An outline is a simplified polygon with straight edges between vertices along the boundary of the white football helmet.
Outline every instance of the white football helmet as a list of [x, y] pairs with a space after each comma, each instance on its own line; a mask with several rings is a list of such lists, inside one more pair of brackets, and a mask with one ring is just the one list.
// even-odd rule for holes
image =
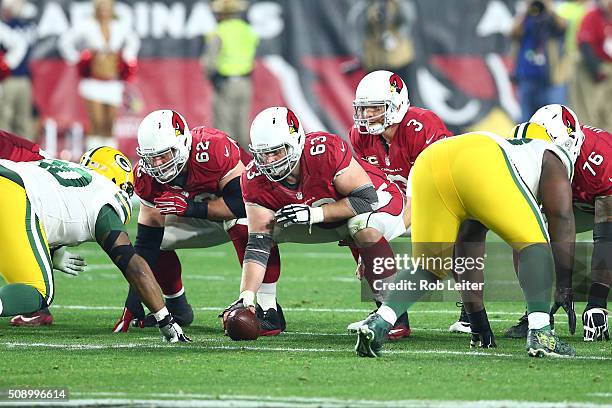
[[152, 112], [145, 117], [139, 126], [137, 135], [138, 141], [137, 153], [141, 160], [141, 167], [143, 171], [156, 179], [159, 183], [168, 183], [179, 175], [188, 160], [192, 141], [191, 134], [184, 118], [177, 112], [170, 110], [158, 110]]
[[564, 105], [556, 104], [551, 104], [540, 108], [534, 113], [528, 122], [536, 123], [546, 128], [551, 140], [569, 154], [570, 158], [574, 164], [579, 156], [581, 147], [584, 141], [585, 136], [581, 129], [577, 116], [571, 109]]
[[[407, 111], [410, 105], [407, 88], [403, 80], [396, 74], [390, 71], [378, 70], [368, 74], [362, 79], [357, 87], [353, 103], [354, 111], [354, 126], [362, 134], [380, 135], [387, 127], [401, 122]], [[370, 117], [366, 117], [366, 108], [378, 108], [382, 111], [380, 114]]]
[[254, 156], [256, 168], [270, 180], [278, 182], [286, 178], [295, 168], [298, 164], [302, 153], [305, 141], [305, 134], [301, 122], [294, 112], [284, 107], [272, 107], [264, 110], [257, 115], [253, 121], [250, 130], [251, 143], [248, 148]]

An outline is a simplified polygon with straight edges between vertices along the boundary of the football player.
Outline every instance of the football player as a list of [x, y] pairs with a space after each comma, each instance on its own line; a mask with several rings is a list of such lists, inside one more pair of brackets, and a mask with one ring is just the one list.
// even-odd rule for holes
[[[48, 157], [46, 153], [36, 144], [32, 142], [8, 132], [0, 130], [0, 159], [5, 159], [18, 162], [38, 161]], [[84, 269], [85, 265], [85, 261], [80, 255], [67, 252], [63, 246], [52, 251], [53, 268], [72, 275], [76, 275]], [[14, 326], [34, 326], [51, 325], [53, 321], [52, 315], [46, 307], [33, 313], [25, 315], [18, 315], [11, 318], [10, 324]]]
[[[147, 115], [139, 126], [137, 154], [140, 158], [135, 177], [135, 191], [141, 201], [135, 248], [151, 266], [164, 294], [168, 308], [182, 325], [189, 325], [193, 319], [193, 311], [187, 300], [181, 277], [181, 265], [175, 250], [182, 248], [206, 248], [225, 243], [232, 239], [241, 265], [247, 240], [245, 213], [240, 184], [240, 176], [245, 167], [241, 160], [241, 150], [234, 140], [221, 131], [213, 128], [197, 127], [190, 130], [184, 118], [177, 112], [170, 110], [158, 110]], [[281, 309], [277, 307], [275, 299], [275, 283], [264, 286], [259, 296], [258, 315], [261, 319], [262, 335], [276, 335], [285, 328]], [[123, 314], [114, 327], [113, 332], [125, 332], [136, 318], [140, 327], [152, 324], [151, 315], [145, 321], [144, 311], [134, 290], [130, 290]], [[279, 254], [275, 251], [269, 266], [269, 276], [280, 273]]]
[[[572, 192], [577, 232], [593, 231], [593, 239], [594, 245], [591, 260], [591, 283], [586, 307], [582, 315], [584, 334], [584, 341], [609, 340], [607, 308], [607, 300], [612, 279], [612, 165], [610, 159], [612, 152], [612, 134], [603, 130], [584, 125], [580, 127], [585, 139], [575, 163], [575, 173], [572, 183]], [[542, 107], [533, 115], [530, 121], [545, 126], [549, 131], [550, 138], [555, 142], [557, 136], [568, 132], [572, 125], [567, 121], [576, 115], [566, 106], [555, 104]], [[575, 315], [573, 311], [572, 293], [558, 293], [559, 300], [553, 309], [553, 315], [561, 306], [569, 313], [572, 333], [575, 328]], [[514, 338], [523, 338], [528, 334], [524, 315], [517, 324], [506, 331], [504, 336]], [[568, 287], [562, 282], [558, 282], [559, 287]], [[516, 138], [522, 136], [517, 127]]]
[[[367, 74], [360, 82], [355, 92], [354, 109], [354, 127], [350, 130], [349, 138], [356, 156], [381, 169], [389, 179], [405, 190], [409, 175], [418, 155], [428, 146], [439, 140], [453, 135], [433, 111], [410, 105], [406, 84], [396, 73], [380, 70]], [[389, 339], [394, 340], [411, 335], [407, 314], [402, 314], [389, 334]], [[354, 333], [363, 321], [349, 324], [348, 330]], [[410, 226], [410, 213], [406, 211], [405, 225]]]
[[127, 158], [117, 150], [107, 147], [101, 147], [88, 151], [81, 159], [82, 166], [64, 161], [47, 159], [36, 162], [14, 162], [0, 159], [0, 187], [4, 199], [0, 213], [2, 219], [0, 231], [4, 253], [0, 260], [0, 272], [7, 284], [0, 288], [0, 317], [34, 312], [51, 304], [55, 293], [50, 248], [66, 245], [73, 246], [88, 241], [96, 241], [121, 271], [142, 298], [155, 317], [158, 326], [165, 339], [170, 342], [183, 342], [190, 341], [165, 307], [159, 288], [147, 263], [135, 252], [124, 227], [131, 215], [130, 196], [133, 190], [133, 177], [131, 164]]
[[228, 312], [237, 307], [252, 307], [255, 303], [255, 295], [264, 277], [270, 254], [280, 242], [310, 243], [333, 242], [349, 239], [355, 242], [364, 265], [364, 276], [372, 288], [375, 281], [390, 278], [395, 272], [395, 265], [386, 265], [378, 270], [373, 267], [377, 258], [394, 257], [388, 241], [402, 234], [406, 229], [403, 222], [405, 200], [400, 188], [388, 180], [378, 168], [354, 158], [347, 144], [337, 136], [324, 132], [305, 133], [301, 122], [295, 113], [284, 107], [272, 107], [260, 112], [252, 123], [250, 131], [251, 143], [249, 147], [255, 158], [247, 167], [241, 178], [242, 190], [248, 221], [248, 242], [244, 259], [239, 299], [223, 312], [224, 321]]
[[[575, 350], [557, 338], [551, 331], [549, 314], [554, 270], [571, 271], [573, 267], [575, 228], [572, 207], [570, 182], [577, 153], [585, 138], [578, 129], [555, 144], [539, 140], [508, 140], [487, 132], [476, 132], [443, 140], [426, 149], [416, 161], [408, 190], [412, 197], [412, 254], [421, 254], [425, 267], [419, 266], [415, 270], [398, 272], [396, 282], [408, 281], [415, 284], [416, 290], [400, 290], [388, 292], [385, 301], [376, 314], [370, 316], [359, 330], [355, 349], [359, 356], [379, 357], [388, 332], [399, 315], [413, 304], [426, 292], [428, 284], [435, 284], [448, 273], [436, 260], [451, 258], [461, 223], [468, 219], [477, 221], [494, 231], [518, 252], [519, 271], [518, 276], [528, 307], [528, 322], [527, 351], [530, 356], [560, 355], [567, 356], [575, 355]], [[541, 204], [549, 225], [548, 231], [538, 204]], [[547, 132], [541, 125], [530, 124], [541, 133]]]

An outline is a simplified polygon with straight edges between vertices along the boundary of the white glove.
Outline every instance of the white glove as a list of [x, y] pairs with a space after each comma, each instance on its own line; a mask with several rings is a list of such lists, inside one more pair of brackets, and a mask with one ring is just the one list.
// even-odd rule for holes
[[81, 271], [82, 273], [85, 269], [86, 263], [82, 256], [74, 253], [68, 252], [65, 247], [61, 247], [54, 251], [52, 259], [53, 263], [53, 268], [58, 270], [69, 275], [78, 276]]
[[184, 334], [179, 324], [175, 322], [173, 317], [168, 314], [165, 318], [158, 322], [158, 327], [163, 336], [166, 341], [170, 343], [183, 342], [191, 342], [191, 339]]
[[307, 225], [311, 225], [325, 221], [322, 207], [312, 207], [302, 204], [291, 204], [283, 207], [275, 213], [276, 222], [280, 224], [284, 227], [287, 227], [296, 224]]

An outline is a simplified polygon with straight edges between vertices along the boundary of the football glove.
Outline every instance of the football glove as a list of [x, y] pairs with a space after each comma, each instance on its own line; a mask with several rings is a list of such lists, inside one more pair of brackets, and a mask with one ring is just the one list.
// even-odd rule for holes
[[191, 339], [184, 334], [181, 327], [174, 320], [173, 316], [169, 314], [158, 322], [159, 331], [162, 333], [164, 340], [170, 343], [183, 342], [191, 342]]
[[585, 311], [582, 315], [583, 329], [583, 340], [588, 342], [595, 341], [603, 341], [605, 338], [606, 342], [610, 339], [608, 321], [608, 311], [600, 308], [593, 308]]
[[322, 222], [324, 220], [323, 209], [320, 207], [312, 207], [302, 204], [291, 204], [283, 207], [275, 213], [276, 222], [280, 224], [284, 227], [286, 227], [297, 224], [304, 225], [311, 225]]
[[568, 322], [569, 330], [570, 334], [574, 335], [576, 328], [576, 318], [575, 307], [573, 299], [573, 293], [571, 288], [561, 288], [556, 290], [555, 297], [555, 301], [552, 307], [550, 312], [551, 320], [551, 326], [554, 325], [554, 314], [562, 307], [565, 311], [568, 317]]
[[77, 254], [69, 252], [64, 247], [60, 247], [53, 252], [52, 260], [53, 264], [53, 268], [58, 270], [69, 275], [78, 276], [81, 271], [82, 273], [85, 269], [86, 263], [83, 257]]
[[189, 200], [179, 193], [171, 192], [166, 192], [162, 194], [162, 196], [154, 199], [155, 207], [159, 210], [161, 214], [166, 215], [172, 214], [179, 216], [183, 216], [187, 211], [191, 200]]

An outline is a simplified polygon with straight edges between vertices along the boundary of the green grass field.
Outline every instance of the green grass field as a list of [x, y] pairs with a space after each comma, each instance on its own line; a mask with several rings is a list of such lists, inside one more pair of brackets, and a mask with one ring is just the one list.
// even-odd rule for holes
[[[410, 314], [413, 331], [411, 338], [387, 346], [385, 355], [378, 359], [357, 358], [353, 350], [355, 338], [345, 332], [346, 325], [365, 316], [372, 306], [359, 300], [359, 286], [353, 275], [354, 263], [348, 251], [332, 244], [312, 246], [285, 245], [281, 247], [283, 272], [279, 286], [279, 302], [283, 305], [288, 323], [287, 333], [271, 338], [261, 338], [253, 342], [233, 342], [222, 334], [216, 314], [237, 296], [240, 273], [231, 245], [208, 249], [180, 251], [187, 295], [196, 312], [195, 324], [185, 329], [194, 342], [180, 345], [165, 345], [156, 329], [131, 329], [127, 334], [113, 334], [109, 332], [120, 314], [127, 286], [120, 273], [92, 243], [76, 249], [87, 257], [89, 270], [76, 279], [56, 272], [56, 296], [52, 309], [55, 319], [53, 327], [34, 329], [9, 327], [7, 319], [0, 319], [0, 389], [42, 387], [68, 387], [72, 404], [113, 405], [220, 406], [224, 407], [261, 406], [333, 407], [346, 406], [504, 406], [508, 407], [605, 405], [612, 404], [612, 348], [610, 343], [583, 343], [580, 335], [568, 336], [566, 320], [559, 316], [558, 333], [576, 347], [579, 357], [572, 359], [530, 359], [524, 350], [524, 341], [503, 339], [498, 333], [515, 322], [523, 307], [521, 302], [488, 304], [489, 317], [498, 336], [498, 348], [490, 351], [470, 350], [468, 336], [448, 333], [447, 328], [459, 315], [453, 302], [418, 304]], [[512, 269], [508, 266], [508, 278], [513, 279]]]

